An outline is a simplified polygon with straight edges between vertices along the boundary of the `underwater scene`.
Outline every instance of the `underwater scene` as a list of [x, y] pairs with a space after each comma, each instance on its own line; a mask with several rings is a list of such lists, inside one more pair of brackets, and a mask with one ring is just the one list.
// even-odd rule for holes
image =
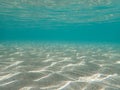
[[0, 0], [0, 90], [120, 90], [120, 0]]

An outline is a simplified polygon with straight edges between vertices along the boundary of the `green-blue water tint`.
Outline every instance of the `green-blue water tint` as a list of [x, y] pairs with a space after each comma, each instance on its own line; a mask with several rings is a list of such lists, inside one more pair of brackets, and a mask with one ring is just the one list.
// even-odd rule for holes
[[34, 28], [28, 28], [30, 27], [26, 28], [22, 27], [10, 30], [5, 29], [0, 31], [1, 37], [0, 39], [3, 40], [52, 40], [69, 41], [93, 41], [97, 42], [95, 41], [102, 42], [100, 41], [107, 42], [105, 41], [112, 42], [120, 42], [120, 32], [119, 27], [120, 27], [119, 23], [115, 24], [117, 23], [108, 23], [110, 24], [106, 23], [108, 24], [101, 24], [85, 25], [78, 25], [74, 24], [66, 26], [62, 27], [64, 26], [52, 27], [55, 28], [51, 30], [51, 29]]
[[0, 90], [120, 90], [120, 0], [0, 0]]
[[44, 41], [45, 40], [49, 41], [53, 40], [58, 41], [69, 41], [90, 42], [120, 42], [120, 4], [119, 6], [120, 1], [118, 0], [95, 0], [97, 1], [91, 0], [63, 0], [59, 1], [55, 0], [18, 0], [20, 1], [12, 0], [0, 0], [0, 40], [4, 41], [5, 40], [40, 40]]

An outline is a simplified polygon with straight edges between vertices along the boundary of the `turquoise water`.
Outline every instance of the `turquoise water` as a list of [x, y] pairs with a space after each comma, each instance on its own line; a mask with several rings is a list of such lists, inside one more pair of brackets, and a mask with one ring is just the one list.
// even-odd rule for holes
[[120, 34], [119, 36], [120, 30], [120, 4], [119, 6], [120, 1], [118, 0], [67, 0], [63, 0], [59, 1], [55, 0], [18, 0], [20, 1], [12, 0], [0, 0], [0, 40], [49, 40], [47, 41], [52, 40], [59, 41], [57, 40], [64, 41], [85, 41], [90, 42], [88, 41], [113, 42], [120, 42]]
[[0, 90], [120, 90], [120, 4], [120, 0], [59, 0], [61, 1], [55, 0], [0, 0]]

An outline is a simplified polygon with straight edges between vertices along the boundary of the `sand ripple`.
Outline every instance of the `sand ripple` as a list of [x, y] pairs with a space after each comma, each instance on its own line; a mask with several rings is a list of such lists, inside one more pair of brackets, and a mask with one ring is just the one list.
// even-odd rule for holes
[[23, 43], [22, 45], [20, 44], [9, 44], [1, 43], [0, 48], [0, 90], [120, 90], [120, 71], [119, 73], [120, 67], [120, 49], [119, 45], [105, 44], [66, 44], [68, 43], [60, 44], [55, 43], [53, 44], [46, 43], [32, 44], [28, 43], [30, 44]]

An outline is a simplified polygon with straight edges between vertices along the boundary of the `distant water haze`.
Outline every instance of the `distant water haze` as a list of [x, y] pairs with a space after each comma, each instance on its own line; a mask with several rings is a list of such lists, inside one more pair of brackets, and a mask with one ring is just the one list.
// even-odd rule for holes
[[20, 0], [18, 1], [14, 0], [8, 1], [10, 0], [0, 0], [0, 40], [53, 40], [58, 41], [56, 40], [65, 41], [97, 41], [116, 42], [120, 42], [120, 10], [120, 4], [119, 6], [120, 1], [118, 0], [59, 0], [61, 1], [55, 0]]
[[95, 25], [89, 25], [74, 27], [75, 26], [63, 27], [65, 28], [61, 27], [60, 27], [56, 29], [49, 30], [47, 29], [48, 30], [43, 29], [43, 30], [39, 28], [35, 29], [28, 28], [24, 29], [23, 27], [23, 30], [21, 26], [21, 28], [16, 28], [15, 30], [11, 30], [3, 29], [5, 30], [0, 30], [0, 39], [1, 41], [8, 40], [31, 40], [35, 41], [33, 40], [45, 41], [43, 40], [50, 41], [70, 41], [87, 42], [91, 41], [94, 42], [112, 42], [119, 43], [120, 41], [120, 35], [119, 24], [113, 24], [111, 23], [106, 25], [99, 24], [94, 26]]

